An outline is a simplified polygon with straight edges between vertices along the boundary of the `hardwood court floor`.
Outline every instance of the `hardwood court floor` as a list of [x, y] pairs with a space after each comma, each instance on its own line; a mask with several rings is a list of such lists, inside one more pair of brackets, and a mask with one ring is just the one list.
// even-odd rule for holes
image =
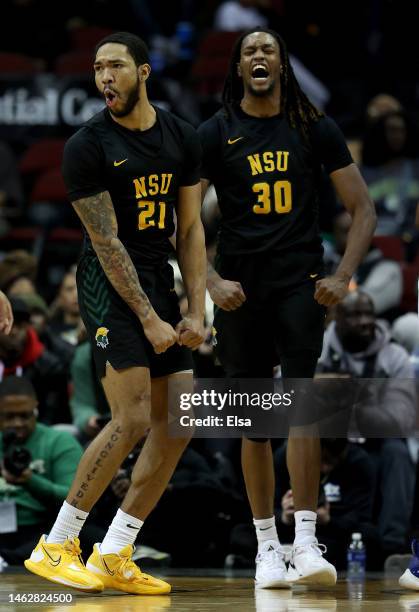
[[[23, 570], [10, 568], [0, 576], [0, 611], [8, 611], [28, 609], [66, 612], [190, 612], [246, 612], [341, 611], [366, 611], [389, 612], [408, 611], [419, 612], [419, 593], [402, 590], [398, 585], [397, 578], [385, 578], [381, 575], [368, 575], [364, 585], [360, 587], [340, 579], [335, 588], [321, 588], [314, 590], [298, 587], [291, 590], [255, 590], [251, 578], [242, 576], [237, 572], [215, 576], [206, 570], [188, 572], [195, 575], [181, 575], [179, 571], [169, 579], [174, 588], [171, 596], [134, 596], [116, 592], [108, 591], [98, 595], [89, 595], [70, 590], [66, 590], [49, 582], [41, 580]], [[73, 604], [38, 604], [10, 603], [9, 594], [64, 593], [73, 595]]]

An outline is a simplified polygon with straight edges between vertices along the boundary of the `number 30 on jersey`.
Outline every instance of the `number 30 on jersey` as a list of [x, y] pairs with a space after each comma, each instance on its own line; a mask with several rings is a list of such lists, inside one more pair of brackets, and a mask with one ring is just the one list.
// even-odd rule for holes
[[286, 180], [279, 180], [272, 185], [266, 182], [255, 183], [252, 187], [253, 192], [258, 195], [257, 203], [253, 205], [253, 212], [256, 214], [268, 214], [272, 212], [279, 214], [285, 214], [290, 212], [292, 208], [292, 196], [291, 183]]

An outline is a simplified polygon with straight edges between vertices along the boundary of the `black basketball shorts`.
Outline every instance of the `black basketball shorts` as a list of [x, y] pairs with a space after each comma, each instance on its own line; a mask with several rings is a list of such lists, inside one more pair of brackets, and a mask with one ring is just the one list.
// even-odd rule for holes
[[[119, 295], [108, 280], [96, 256], [90, 253], [82, 254], [77, 271], [77, 283], [80, 312], [92, 347], [97, 373], [101, 380], [105, 375], [107, 361], [115, 370], [137, 366], [149, 368], [151, 377], [160, 377], [194, 368], [190, 349], [176, 344], [160, 354], [156, 354], [146, 337], [139, 319]], [[174, 289], [173, 269], [168, 262], [159, 267], [140, 269], [139, 276], [141, 285], [158, 315], [174, 327], [181, 319], [177, 296]]]
[[225, 311], [216, 307], [213, 328], [214, 351], [227, 375], [233, 377], [271, 378], [274, 365], [282, 364], [282, 376], [308, 378], [313, 377], [316, 364], [322, 348], [326, 309], [314, 300], [315, 284], [323, 275], [322, 255], [317, 252], [300, 251], [288, 253], [265, 253], [234, 257], [219, 257], [216, 264], [217, 270], [223, 278], [240, 282], [247, 298], [241, 307], [233, 311]]

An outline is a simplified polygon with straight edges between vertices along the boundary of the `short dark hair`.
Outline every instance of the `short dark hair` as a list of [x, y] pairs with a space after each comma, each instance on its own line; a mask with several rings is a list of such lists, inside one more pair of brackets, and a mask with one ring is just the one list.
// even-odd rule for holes
[[125, 45], [133, 59], [137, 67], [145, 63], [149, 63], [149, 53], [147, 45], [141, 38], [134, 34], [127, 32], [116, 32], [107, 36], [97, 43], [95, 50], [95, 57], [99, 49], [102, 46], [109, 43], [115, 43]]
[[28, 396], [36, 398], [36, 393], [34, 388], [30, 380], [24, 377], [20, 377], [12, 375], [10, 376], [6, 376], [0, 383], [0, 400], [5, 397], [11, 395], [17, 395]]

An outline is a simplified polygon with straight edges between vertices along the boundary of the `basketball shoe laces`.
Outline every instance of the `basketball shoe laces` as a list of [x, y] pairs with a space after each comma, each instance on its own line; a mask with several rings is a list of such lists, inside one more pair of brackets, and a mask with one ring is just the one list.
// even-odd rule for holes
[[257, 554], [257, 560], [258, 562], [263, 559], [265, 565], [267, 569], [277, 569], [280, 563], [284, 562], [284, 555], [279, 547], [272, 550], [268, 550]]
[[307, 545], [297, 545], [294, 550], [294, 555], [297, 555], [299, 551], [306, 552], [310, 552], [314, 553], [314, 555], [318, 557], [322, 557], [324, 553], [328, 552], [327, 551], [327, 547], [323, 544], [319, 544], [317, 540]]
[[[119, 555], [120, 561], [115, 571], [125, 579], [131, 582], [140, 577], [138, 574], [142, 575], [141, 570], [132, 559], [130, 555]], [[133, 552], [135, 549], [133, 546]]]
[[63, 546], [66, 553], [70, 556], [71, 560], [77, 564], [80, 564], [85, 570], [85, 565], [81, 555], [81, 551], [80, 544], [78, 538], [70, 538], [65, 541]]

